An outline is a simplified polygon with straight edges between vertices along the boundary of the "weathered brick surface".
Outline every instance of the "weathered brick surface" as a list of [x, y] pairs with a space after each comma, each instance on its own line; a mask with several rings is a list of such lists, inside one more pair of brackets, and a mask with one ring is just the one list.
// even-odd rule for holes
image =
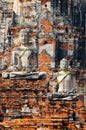
[[[69, 113], [72, 114], [76, 109], [76, 112], [81, 123], [85, 122], [86, 118], [86, 113], [84, 110], [83, 101], [82, 100], [76, 101], [50, 101], [47, 97], [47, 89], [45, 86], [45, 84], [46, 80], [29, 81], [23, 80], [22, 81], [18, 80], [11, 80], [5, 79], [5, 80], [1, 78], [1, 82], [2, 84], [0, 86], [0, 105], [2, 105], [6, 106], [6, 109], [9, 109], [9, 112], [4, 114], [4, 121], [0, 123], [0, 125], [4, 125], [4, 127], [10, 126], [9, 127], [13, 130], [17, 129], [19, 130], [26, 129], [35, 130], [41, 127], [40, 124], [43, 124], [43, 129], [45, 126], [45, 128], [50, 130], [55, 128], [59, 130], [61, 130], [63, 126], [63, 120], [66, 124], [65, 125], [66, 128], [70, 128], [74, 130], [77, 130], [75, 125], [74, 121], [72, 122], [68, 120]], [[28, 115], [23, 115], [23, 117], [18, 119], [10, 119], [14, 113], [13, 110], [14, 108], [18, 110], [19, 111], [21, 111], [21, 106], [24, 104], [28, 104], [31, 110], [34, 109], [39, 109], [35, 112], [37, 113], [31, 113]], [[9, 83], [9, 87], [8, 85]], [[81, 110], [82, 108], [83, 110]], [[85, 124], [84, 125], [85, 127]]]
[[[47, 53], [46, 55], [46, 50], [43, 50], [38, 56], [38, 66], [37, 71], [43, 72], [42, 71], [46, 72], [46, 79], [36, 80], [16, 80], [4, 79], [1, 77], [2, 73], [2, 71], [0, 71], [0, 129], [3, 130], [60, 130], [64, 129], [73, 130], [81, 130], [75, 126], [77, 121], [82, 125], [82, 129], [85, 130], [86, 128], [86, 112], [84, 106], [83, 98], [80, 98], [76, 101], [61, 101], [55, 100], [57, 101], [50, 100], [48, 99], [47, 94], [48, 92], [52, 92], [52, 86], [47, 87], [48, 79], [49, 81], [51, 71], [55, 71], [56, 72], [58, 70], [51, 69], [50, 66], [52, 59]], [[53, 25], [53, 21], [48, 19], [50, 17], [54, 17], [52, 15], [52, 11], [48, 10], [46, 3], [50, 1], [51, 0], [44, 0], [40, 1], [42, 5], [42, 10], [40, 11], [47, 11], [51, 15], [50, 16], [46, 18], [43, 15], [43, 19], [41, 16], [43, 12], [40, 14], [41, 20], [42, 21], [38, 21], [38, 18], [37, 21], [37, 25], [30, 27], [33, 31], [37, 29], [38, 30], [38, 25], [39, 27], [41, 23], [43, 27], [39, 30], [40, 32], [35, 33], [31, 33], [30, 36], [35, 39], [35, 36], [41, 33], [43, 34], [44, 32], [44, 36], [42, 37], [39, 36], [39, 46], [44, 46], [44, 44], [52, 44], [52, 50], [55, 51], [56, 47], [58, 44], [59, 36], [69, 38], [79, 38], [80, 34], [80, 30], [83, 31], [83, 28], [79, 28], [75, 27], [68, 25], [69, 26], [61, 25]], [[82, 87], [86, 84], [85, 77], [83, 80], [83, 75], [86, 74], [86, 70], [73, 70], [71, 69], [72, 72], [76, 73], [77, 77], [77, 85], [78, 87]], [[24, 28], [29, 28], [21, 25], [20, 27], [16, 26], [11, 26], [10, 28], [12, 35], [13, 33], [15, 47], [19, 47], [18, 38], [18, 34], [20, 30]], [[5, 54], [0, 53], [0, 59], [2, 59], [5, 57], [9, 58], [8, 59], [8, 66], [10, 66], [11, 59], [11, 55], [13, 47], [9, 46], [8, 50], [9, 51]], [[72, 45], [68, 46], [68, 42], [63, 42], [62, 47], [64, 52], [65, 49], [66, 51], [74, 49], [74, 45]], [[29, 106], [30, 110], [29, 114], [24, 113], [23, 116], [21, 111], [22, 110], [22, 106], [26, 104]], [[79, 34], [74, 33], [69, 34], [65, 32], [67, 28], [70, 31], [74, 32], [74, 28], [76, 32], [76, 30], [79, 29]], [[29, 21], [32, 17], [36, 17], [34, 16], [25, 16], [25, 22]], [[60, 33], [56, 34], [52, 35], [53, 29], [56, 29], [56, 31], [60, 31]], [[26, 13], [28, 13], [27, 10], [32, 11], [31, 5], [26, 8]], [[21, 12], [22, 14], [22, 7], [23, 3], [22, 4], [20, 3]], [[8, 13], [13, 13], [13, 10], [9, 10]], [[25, 0], [25, 2], [28, 1], [28, 2], [32, 2], [32, 0]], [[61, 34], [61, 31], [63, 31], [66, 33], [62, 34]], [[56, 60], [56, 63], [58, 59], [58, 55], [55, 60]], [[85, 60], [84, 62], [84, 68], [86, 65]], [[24, 2], [24, 0], [20, 0], [18, 1], [23, 2]], [[56, 40], [54, 36], [54, 35], [56, 36]], [[3, 33], [1, 32], [0, 32], [1, 35]], [[0, 12], [2, 12], [1, 9]]]

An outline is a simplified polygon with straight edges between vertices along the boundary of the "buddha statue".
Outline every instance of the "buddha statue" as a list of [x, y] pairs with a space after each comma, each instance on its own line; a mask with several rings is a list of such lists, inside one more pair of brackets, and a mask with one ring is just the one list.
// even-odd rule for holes
[[8, 70], [8, 72], [3, 72], [2, 75], [3, 78], [18, 79], [33, 79], [46, 78], [46, 72], [40, 72], [36, 71], [36, 69], [38, 66], [37, 54], [38, 50], [34, 39], [32, 40], [30, 39], [29, 32], [28, 33], [26, 29], [22, 29], [19, 34], [20, 45], [19, 47], [15, 47], [12, 51], [11, 62], [11, 66], [8, 67], [9, 72]]
[[58, 93], [68, 93], [70, 91], [74, 90], [76, 85], [75, 86], [76, 81], [75, 83], [75, 77], [68, 69], [69, 63], [68, 65], [68, 60], [67, 60], [63, 58], [60, 62], [60, 68], [61, 70], [57, 73], [57, 77], [56, 80], [57, 78], [57, 83], [59, 87], [58, 89]]
[[16, 48], [14, 48], [12, 52], [11, 63], [11, 69], [14, 71], [22, 71], [31, 72], [35, 70], [36, 68], [36, 63], [37, 61], [35, 59], [35, 55], [37, 50], [35, 44], [35, 42], [34, 44], [31, 40], [30, 42], [30, 37], [28, 32], [24, 29], [22, 29], [19, 34], [19, 36], [20, 46]]
[[52, 74], [51, 79], [49, 82], [50, 86], [52, 86], [52, 88], [53, 94], [52, 92], [53, 97], [60, 99], [69, 100], [71, 100], [77, 97], [76, 92], [76, 80], [75, 75], [71, 72], [69, 70], [69, 63], [67, 59], [63, 58], [60, 62], [60, 70], [57, 72]]

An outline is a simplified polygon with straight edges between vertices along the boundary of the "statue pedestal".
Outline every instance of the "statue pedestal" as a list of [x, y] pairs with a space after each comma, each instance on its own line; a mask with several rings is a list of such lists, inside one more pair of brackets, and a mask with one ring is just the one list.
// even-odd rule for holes
[[78, 93], [64, 94], [63, 92], [62, 94], [58, 93], [52, 93], [54, 94], [50, 94], [47, 96], [51, 99], [49, 100], [59, 100], [72, 101], [76, 101], [80, 98], [84, 96], [83, 95]]
[[24, 80], [28, 80], [35, 79], [33, 80], [40, 79], [45, 79], [46, 77], [46, 72], [33, 72], [19, 71], [21, 72], [17, 71], [19, 72], [4, 72], [2, 73], [2, 77], [8, 79], [15, 79]]

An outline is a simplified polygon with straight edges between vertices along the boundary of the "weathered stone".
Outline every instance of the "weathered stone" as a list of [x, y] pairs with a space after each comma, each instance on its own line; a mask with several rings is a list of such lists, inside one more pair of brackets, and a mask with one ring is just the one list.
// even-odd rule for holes
[[2, 72], [2, 77], [5, 78], [9, 78], [9, 72]]

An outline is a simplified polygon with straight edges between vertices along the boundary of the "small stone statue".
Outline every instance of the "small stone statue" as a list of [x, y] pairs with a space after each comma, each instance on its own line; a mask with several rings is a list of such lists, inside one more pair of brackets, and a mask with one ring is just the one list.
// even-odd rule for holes
[[60, 61], [60, 71], [56, 73], [55, 72], [52, 76], [52, 80], [50, 82], [51, 87], [52, 85], [53, 91], [53, 97], [60, 99], [60, 98], [66, 100], [71, 100], [76, 97], [73, 95], [76, 95], [76, 79], [74, 75], [75, 74], [72, 74], [68, 69], [68, 64], [69, 66], [68, 61], [68, 60], [64, 58]]
[[57, 74], [57, 84], [59, 85], [58, 92], [59, 93], [67, 93], [75, 89], [76, 85], [75, 86], [76, 81], [75, 83], [75, 77], [68, 69], [68, 60], [67, 60], [63, 58], [60, 62], [60, 66], [61, 72], [60, 70]]
[[11, 65], [12, 63], [11, 69], [15, 71], [24, 71], [31, 72], [35, 70], [36, 68], [34, 61], [36, 62], [38, 62], [34, 60], [37, 49], [36, 51], [36, 47], [34, 43], [31, 42], [33, 41], [30, 41], [29, 33], [24, 29], [22, 29], [19, 34], [19, 38], [21, 46], [17, 48], [14, 48], [13, 53], [12, 51]]
[[31, 113], [31, 111], [28, 105], [26, 104], [22, 107], [22, 111], [20, 111], [24, 114], [26, 114]]

